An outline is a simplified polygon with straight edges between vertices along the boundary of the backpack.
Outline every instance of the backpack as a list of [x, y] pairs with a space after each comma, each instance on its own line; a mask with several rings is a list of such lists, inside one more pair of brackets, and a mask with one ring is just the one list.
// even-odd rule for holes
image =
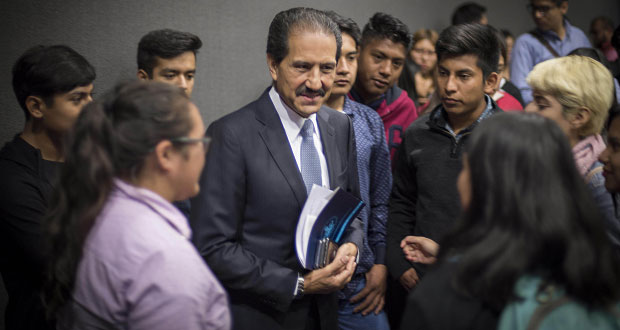
[[518, 280], [515, 286], [515, 295], [520, 298], [507, 305], [502, 312], [498, 326], [498, 330], [541, 330], [560, 329], [564, 330], [581, 329], [620, 330], [620, 303], [607, 310], [591, 309], [565, 295], [561, 287], [544, 283], [541, 290], [542, 281], [540, 277], [530, 276], [525, 276]]

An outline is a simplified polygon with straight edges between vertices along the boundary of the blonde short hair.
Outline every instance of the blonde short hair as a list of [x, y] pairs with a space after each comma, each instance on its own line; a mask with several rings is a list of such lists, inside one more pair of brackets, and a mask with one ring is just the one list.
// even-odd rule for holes
[[590, 121], [580, 128], [578, 135], [582, 137], [600, 133], [602, 129], [612, 103], [615, 90], [612, 74], [604, 65], [588, 57], [572, 55], [553, 59], [540, 63], [530, 72], [527, 78], [527, 82], [533, 90], [554, 97], [562, 105], [565, 117], [569, 118], [577, 114], [580, 108], [584, 107], [591, 111]]

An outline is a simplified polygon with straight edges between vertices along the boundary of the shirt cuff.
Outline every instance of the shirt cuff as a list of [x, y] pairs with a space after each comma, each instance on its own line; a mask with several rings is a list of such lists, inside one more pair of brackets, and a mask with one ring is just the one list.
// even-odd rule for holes
[[385, 265], [386, 261], [385, 262], [386, 254], [386, 245], [380, 244], [382, 245], [377, 245], [374, 250], [375, 258], [374, 264], [381, 264]]

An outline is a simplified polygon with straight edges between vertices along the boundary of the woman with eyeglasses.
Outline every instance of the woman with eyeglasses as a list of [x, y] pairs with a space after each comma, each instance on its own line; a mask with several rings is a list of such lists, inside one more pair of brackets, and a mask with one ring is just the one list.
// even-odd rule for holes
[[436, 87], [436, 81], [434, 76], [434, 72], [437, 61], [437, 56], [435, 52], [435, 44], [438, 39], [438, 35], [436, 31], [428, 29], [420, 29], [413, 34], [412, 46], [407, 63], [399, 79], [399, 87], [405, 90], [414, 102], [419, 112], [423, 112], [427, 107], [431, 97]]
[[204, 163], [206, 147], [205, 129], [198, 109], [179, 88], [163, 83], [134, 82], [117, 86], [103, 101], [91, 103], [80, 115], [68, 142], [66, 160], [60, 179], [60, 187], [48, 225], [51, 244], [50, 252], [49, 284], [45, 293], [50, 316], [58, 316], [57, 329], [230, 329], [230, 315], [225, 292], [190, 242], [191, 231], [186, 219], [170, 202], [195, 196], [199, 190], [198, 182]]

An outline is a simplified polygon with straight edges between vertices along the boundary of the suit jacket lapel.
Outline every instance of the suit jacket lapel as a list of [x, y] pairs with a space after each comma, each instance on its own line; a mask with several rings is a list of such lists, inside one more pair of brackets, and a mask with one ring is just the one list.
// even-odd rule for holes
[[307, 195], [303, 179], [299, 170], [282, 124], [268, 93], [268, 88], [259, 99], [256, 114], [257, 121], [263, 125], [259, 133], [272, 157], [291, 187], [293, 193], [299, 204], [300, 208], [304, 205]]
[[330, 185], [330, 189], [335, 189], [336, 185], [335, 178], [336, 180], [336, 173], [335, 173], [337, 157], [338, 157], [338, 150], [335, 141], [334, 137], [335, 131], [333, 127], [329, 121], [329, 113], [321, 109], [317, 114], [317, 120], [319, 127], [319, 131], [321, 136], [321, 140], [324, 154], [326, 159], [328, 170]]

